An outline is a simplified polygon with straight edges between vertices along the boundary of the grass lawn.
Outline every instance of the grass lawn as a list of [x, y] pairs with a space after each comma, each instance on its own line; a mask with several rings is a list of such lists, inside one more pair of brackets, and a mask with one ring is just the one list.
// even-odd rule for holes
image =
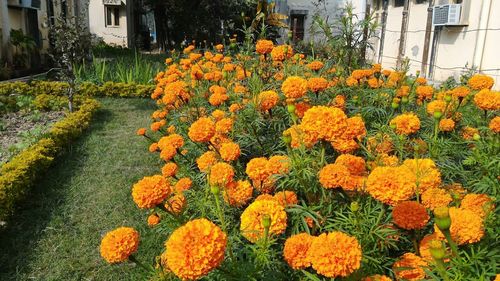
[[102, 99], [102, 109], [97, 113], [89, 130], [63, 155], [33, 189], [28, 198], [20, 207], [13, 219], [10, 227], [0, 233], [0, 280], [143, 280], [144, 272], [129, 263], [111, 267], [103, 261], [99, 254], [99, 245], [102, 234], [121, 225], [136, 227], [144, 238], [139, 250], [138, 258], [145, 261], [160, 253], [165, 236], [147, 228], [145, 212], [138, 209], [132, 201], [130, 191], [132, 184], [145, 175], [151, 175], [158, 172], [161, 166], [158, 158], [147, 151], [148, 146], [143, 139], [135, 135], [136, 128], [148, 126], [150, 113], [154, 110], [154, 105], [150, 100], [140, 99]]

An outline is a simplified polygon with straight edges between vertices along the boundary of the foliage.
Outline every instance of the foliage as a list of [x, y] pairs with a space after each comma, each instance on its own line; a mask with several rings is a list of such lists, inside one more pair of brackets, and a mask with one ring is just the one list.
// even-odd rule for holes
[[30, 36], [24, 34], [22, 29], [16, 30], [12, 29], [10, 33], [10, 43], [15, 49], [14, 55], [13, 60], [14, 58], [14, 64], [16, 67], [23, 68], [28, 67], [31, 52], [35, 50], [37, 46], [35, 40]]

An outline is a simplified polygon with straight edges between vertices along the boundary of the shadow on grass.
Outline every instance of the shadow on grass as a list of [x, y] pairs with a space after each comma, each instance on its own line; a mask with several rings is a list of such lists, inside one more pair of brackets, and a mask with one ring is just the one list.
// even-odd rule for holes
[[37, 258], [32, 255], [32, 250], [44, 233], [59, 230], [46, 226], [53, 219], [53, 215], [64, 211], [63, 206], [66, 199], [66, 189], [71, 186], [71, 178], [80, 172], [88, 156], [80, 149], [81, 145], [89, 139], [92, 133], [102, 129], [106, 123], [113, 119], [113, 112], [102, 108], [96, 114], [89, 129], [77, 140], [70, 144], [49, 169], [46, 174], [41, 176], [38, 181], [28, 193], [24, 201], [19, 203], [16, 212], [10, 219], [8, 225], [5, 229], [0, 230], [0, 280], [19, 280], [19, 274], [28, 270], [29, 261]]

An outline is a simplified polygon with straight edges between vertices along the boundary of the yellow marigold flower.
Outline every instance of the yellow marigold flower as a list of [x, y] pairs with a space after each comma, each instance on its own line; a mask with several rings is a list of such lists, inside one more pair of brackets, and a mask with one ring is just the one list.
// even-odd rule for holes
[[[484, 234], [483, 220], [480, 215], [470, 210], [461, 208], [451, 207], [449, 210], [449, 214], [451, 221], [450, 231], [452, 239], [459, 245], [469, 244], [477, 242], [481, 240], [485, 233]], [[435, 226], [435, 230], [441, 237], [445, 237], [444, 236], [439, 229]]]
[[209, 182], [211, 186], [221, 186], [221, 187], [225, 186], [231, 182], [232, 182], [235, 174], [234, 168], [230, 165], [226, 163], [221, 162], [216, 164], [211, 167], [210, 172]]
[[192, 185], [192, 181], [190, 178], [186, 177], [182, 178], [180, 178], [176, 183], [173, 188], [176, 193], [181, 193], [186, 190], [188, 190], [190, 189]]
[[356, 238], [338, 231], [328, 233], [324, 233], [313, 239], [313, 241], [308, 252], [308, 258], [312, 265], [312, 268], [316, 270], [321, 275], [332, 278], [348, 276], [355, 271], [360, 268], [360, 266], [362, 255], [361, 247]]
[[172, 162], [168, 162], [163, 166], [161, 170], [164, 177], [170, 177], [174, 176], [177, 172], [178, 171], [178, 167], [176, 163]]
[[440, 188], [434, 187], [426, 189], [422, 194], [421, 197], [422, 204], [427, 208], [431, 210], [433, 210], [439, 207], [445, 207], [449, 205], [453, 200], [451, 195], [445, 190]]
[[335, 161], [335, 165], [336, 164], [342, 165], [348, 168], [350, 174], [355, 175], [361, 175], [365, 174], [366, 170], [366, 165], [365, 161], [362, 157], [356, 156], [349, 154], [340, 154]]
[[129, 257], [131, 255], [137, 251], [139, 243], [139, 233], [135, 229], [128, 227], [121, 227], [109, 232], [105, 235], [101, 241], [100, 249], [100, 253], [103, 258], [109, 263], [118, 263], [126, 261]]
[[468, 81], [468, 85], [470, 88], [474, 90], [491, 89], [494, 83], [494, 79], [491, 77], [486, 75], [480, 74], [474, 74]]
[[421, 193], [426, 190], [430, 188], [438, 188], [441, 184], [441, 175], [439, 170], [436, 165], [432, 159], [408, 159], [403, 162], [402, 168], [406, 168], [408, 174], [412, 176], [410, 180], [414, 181], [418, 189], [418, 192]]
[[165, 244], [166, 248], [166, 262], [169, 269], [178, 277], [184, 280], [195, 280], [201, 278], [220, 265], [224, 259], [224, 255], [227, 243], [227, 236], [219, 227], [206, 219], [202, 218], [190, 221], [174, 231]]
[[223, 195], [224, 200], [231, 206], [240, 207], [244, 205], [252, 198], [253, 192], [253, 188], [251, 184], [247, 181], [238, 181], [236, 182], [232, 182], [226, 186]]
[[489, 126], [490, 130], [494, 132], [495, 133], [500, 133], [500, 116], [496, 116], [490, 121]]
[[202, 117], [198, 119], [198, 120], [191, 124], [190, 129], [189, 127], [188, 135], [191, 140], [195, 142], [208, 142], [212, 138], [215, 133], [215, 124], [210, 118]]
[[397, 116], [390, 121], [390, 125], [394, 128], [397, 134], [401, 134], [408, 135], [412, 134], [416, 132], [420, 129], [420, 121], [418, 117], [413, 113], [406, 113]]
[[342, 187], [346, 185], [346, 181], [349, 180], [350, 176], [349, 170], [346, 166], [338, 164], [328, 164], [321, 169], [319, 173], [319, 181], [323, 187], [328, 189], [331, 188], [335, 188]]
[[307, 85], [308, 89], [312, 91], [313, 92], [317, 93], [324, 90], [328, 88], [328, 82], [325, 78], [319, 77], [308, 78]]
[[272, 49], [273, 51], [274, 46], [273, 42], [269, 40], [258, 40], [256, 44], [256, 52], [260, 54], [266, 54], [271, 53]]
[[255, 243], [255, 242], [264, 237], [264, 232], [265, 228], [263, 224], [263, 219], [267, 216], [270, 220], [269, 235], [278, 235], [283, 233], [287, 226], [287, 215], [284, 209], [284, 207], [274, 200], [259, 200], [252, 203], [245, 209], [241, 215], [241, 220], [240, 229], [243, 236], [251, 242]]
[[153, 175], [155, 176], [145, 177], [133, 185], [132, 192], [132, 196], [134, 201], [139, 208], [152, 208], [161, 203], [171, 192], [171, 187], [167, 180], [163, 176], [157, 175]]
[[176, 215], [180, 214], [184, 208], [186, 203], [186, 199], [182, 193], [177, 193], [168, 199], [164, 205], [165, 209], [169, 212]]
[[423, 268], [427, 266], [427, 262], [420, 257], [412, 253], [406, 253], [400, 257], [398, 261], [395, 262], [393, 266], [393, 270], [397, 278], [403, 280], [407, 280], [416, 281], [424, 279], [426, 275]]
[[229, 118], [224, 118], [216, 122], [215, 128], [217, 133], [224, 134], [225, 134], [229, 133], [232, 129], [233, 123], [233, 119]]
[[292, 57], [294, 52], [292, 46], [288, 45], [280, 45], [274, 47], [271, 52], [271, 56], [274, 61], [284, 61], [284, 60]]
[[281, 89], [286, 97], [289, 98], [299, 98], [303, 96], [307, 93], [307, 80], [297, 76], [291, 76], [286, 79], [283, 83]]
[[261, 92], [258, 96], [258, 102], [259, 106], [262, 111], [267, 111], [271, 109], [276, 106], [279, 101], [279, 96], [276, 92], [271, 90], [272, 91], [267, 91]]
[[416, 93], [418, 97], [419, 100], [431, 100], [433, 96], [434, 90], [435, 89], [431, 86], [417, 86], [416, 89]]
[[323, 69], [324, 64], [320, 61], [316, 61], [318, 60], [314, 61], [308, 64], [307, 66], [310, 70], [317, 71], [321, 69], [322, 67]]
[[238, 144], [233, 142], [226, 142], [221, 145], [220, 148], [219, 152], [223, 160], [228, 162], [233, 161], [239, 158], [240, 154], [240, 148]]
[[274, 195], [274, 199], [281, 205], [284, 207], [286, 207], [289, 205], [294, 205], [298, 204], [298, 199], [296, 193], [292, 191], [284, 190], [286, 191], [282, 191], [278, 192]]
[[314, 239], [315, 238], [307, 233], [300, 233], [287, 238], [284, 244], [283, 257], [290, 267], [296, 270], [304, 269], [312, 265], [308, 258], [308, 252]]
[[442, 100], [436, 100], [429, 102], [427, 105], [427, 113], [431, 115], [432, 115], [437, 112], [442, 113], [444, 113], [446, 108], [446, 102]]
[[208, 172], [210, 168], [218, 162], [216, 153], [212, 151], [208, 151], [203, 154], [196, 160], [199, 170], [203, 172]]
[[362, 281], [392, 281], [392, 279], [391, 278], [384, 275], [375, 274], [377, 275], [372, 275], [364, 278]]
[[269, 170], [268, 161], [265, 157], [261, 157], [257, 158], [254, 158], [250, 160], [247, 164], [246, 169], [246, 173], [249, 177], [251, 179], [257, 181], [263, 181], [267, 179], [271, 174], [271, 171]]
[[397, 204], [394, 208], [392, 212], [393, 220], [395, 224], [399, 227], [407, 230], [411, 230], [422, 229], [426, 225], [429, 220], [429, 215], [428, 215], [425, 207], [419, 203], [414, 201], [406, 201]]
[[486, 217], [488, 213], [494, 209], [494, 205], [491, 198], [485, 194], [477, 194], [471, 193], [466, 195], [465, 195], [461, 202], [460, 207], [462, 209], [469, 210], [477, 214], [482, 218]]
[[395, 205], [399, 202], [408, 200], [413, 196], [416, 187], [413, 175], [406, 168], [396, 167], [376, 167], [369, 175], [366, 182], [366, 191], [374, 198], [386, 204]]
[[277, 155], [270, 157], [267, 163], [268, 167], [267, 167], [271, 174], [285, 174], [289, 172], [290, 168], [290, 160], [288, 156], [282, 155]]
[[474, 102], [480, 109], [485, 110], [499, 110], [500, 108], [500, 92], [494, 91], [492, 91], [488, 89], [484, 89], [480, 91], [474, 96]]
[[336, 138], [340, 138], [348, 126], [347, 119], [348, 119], [344, 112], [338, 108], [322, 106], [314, 106], [305, 112], [304, 116], [300, 125], [305, 134], [312, 135], [314, 139], [323, 139], [328, 141], [332, 141]]
[[454, 130], [455, 126], [455, 121], [452, 120], [454, 119], [448, 118], [444, 118], [439, 121], [439, 127], [440, 131], [445, 132], [450, 132]]

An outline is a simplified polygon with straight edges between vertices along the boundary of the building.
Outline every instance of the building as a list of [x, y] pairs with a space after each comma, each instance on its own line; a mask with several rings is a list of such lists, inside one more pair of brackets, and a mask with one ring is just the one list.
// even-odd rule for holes
[[[492, 76], [496, 81], [495, 85], [496, 89], [500, 89], [500, 61], [498, 54], [497, 47], [500, 43], [500, 17], [494, 12], [500, 12], [500, 0], [438, 0], [434, 1], [426, 0], [374, 0], [372, 6], [379, 22], [378, 38], [372, 42], [376, 49], [368, 56], [375, 62], [380, 62], [385, 68], [395, 68], [403, 58], [408, 58], [410, 63], [410, 72], [414, 74], [419, 70], [423, 76], [438, 83], [445, 80], [449, 77], [459, 78], [461, 74], [471, 68], [475, 68], [482, 73]], [[405, 10], [405, 3], [407, 7], [407, 17], [403, 17]], [[426, 30], [428, 35], [426, 41]]]
[[89, 0], [88, 12], [89, 16], [88, 24], [90, 32], [103, 40], [107, 44], [125, 47], [132, 47], [134, 44], [134, 25], [133, 0]]

